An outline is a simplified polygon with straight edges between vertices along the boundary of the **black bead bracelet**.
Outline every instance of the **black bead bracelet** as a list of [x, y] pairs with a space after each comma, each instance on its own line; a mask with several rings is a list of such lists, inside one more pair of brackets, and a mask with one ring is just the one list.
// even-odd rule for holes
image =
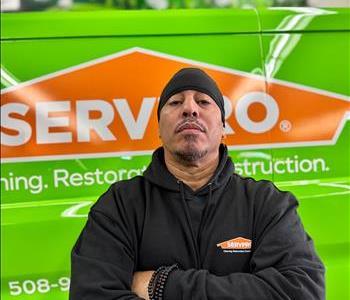
[[170, 273], [174, 270], [178, 269], [178, 264], [173, 264], [175, 265], [167, 266], [162, 266], [157, 269], [152, 275], [151, 279], [148, 285], [148, 291], [149, 299], [152, 300], [161, 300], [163, 299], [164, 287]]

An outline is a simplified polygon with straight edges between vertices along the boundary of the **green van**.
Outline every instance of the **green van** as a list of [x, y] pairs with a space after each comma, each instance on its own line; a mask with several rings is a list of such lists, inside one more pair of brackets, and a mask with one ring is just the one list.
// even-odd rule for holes
[[3, 300], [18, 299], [68, 299], [70, 268], [70, 251], [85, 223], [89, 208], [112, 182], [142, 174], [150, 160], [152, 151], [160, 144], [157, 135], [156, 107], [162, 86], [177, 69], [191, 65], [203, 68], [218, 82], [225, 99], [227, 145], [236, 167], [236, 172], [242, 175], [272, 180], [280, 189], [293, 191], [300, 202], [299, 210], [306, 231], [313, 237], [317, 251], [325, 264], [327, 300], [349, 299], [349, 281], [350, 126], [350, 9], [325, 9], [305, 7], [299, 8], [182, 10], [10, 13], [1, 15], [1, 296]]

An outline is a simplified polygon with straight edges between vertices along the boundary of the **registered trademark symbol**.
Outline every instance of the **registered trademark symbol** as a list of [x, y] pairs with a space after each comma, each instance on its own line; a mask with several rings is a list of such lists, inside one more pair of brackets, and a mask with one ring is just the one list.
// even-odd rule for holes
[[279, 125], [280, 125], [280, 130], [285, 132], [289, 132], [291, 130], [292, 126], [291, 122], [287, 120], [282, 120], [284, 121], [281, 121]]

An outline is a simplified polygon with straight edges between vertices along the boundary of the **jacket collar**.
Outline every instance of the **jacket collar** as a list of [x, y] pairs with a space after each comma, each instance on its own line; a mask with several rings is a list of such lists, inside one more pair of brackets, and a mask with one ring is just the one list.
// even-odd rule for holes
[[[152, 160], [150, 164], [144, 173], [144, 177], [149, 181], [154, 184], [165, 189], [178, 192], [179, 190], [179, 182], [175, 176], [169, 172], [165, 164], [164, 157], [164, 151], [163, 147], [159, 147], [159, 148], [155, 150], [152, 156]], [[233, 173], [234, 169], [233, 163], [231, 159], [228, 155], [227, 147], [221, 143], [219, 151], [220, 157], [219, 164], [214, 174], [207, 184], [202, 187], [194, 192], [190, 188], [185, 185], [186, 191], [190, 190], [193, 194], [202, 195], [207, 194], [209, 191], [208, 183], [210, 183], [212, 191], [216, 189], [227, 182]]]

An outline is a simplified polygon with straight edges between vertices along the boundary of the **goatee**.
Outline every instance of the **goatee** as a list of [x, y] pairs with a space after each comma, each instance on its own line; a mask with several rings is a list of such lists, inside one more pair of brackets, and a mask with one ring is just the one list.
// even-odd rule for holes
[[174, 153], [178, 160], [186, 164], [190, 164], [199, 160], [205, 156], [207, 154], [208, 150], [198, 150], [195, 146], [195, 142], [197, 138], [197, 136], [193, 135], [187, 135], [186, 134], [185, 139], [188, 144], [187, 143], [186, 149], [180, 150], [175, 151]]

